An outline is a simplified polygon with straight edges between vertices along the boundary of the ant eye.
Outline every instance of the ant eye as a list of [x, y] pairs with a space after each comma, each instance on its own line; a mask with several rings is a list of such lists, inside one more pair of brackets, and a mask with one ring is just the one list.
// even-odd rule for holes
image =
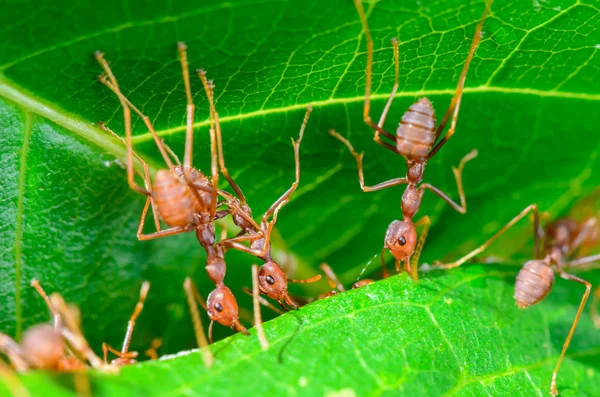
[[269, 285], [274, 285], [275, 281], [273, 277], [269, 275], [267, 277], [266, 275], [266, 280]]
[[214, 307], [218, 312], [222, 312], [223, 310], [223, 308], [221, 304], [220, 303], [216, 303]]
[[399, 244], [402, 246], [404, 246], [406, 244], [406, 240], [404, 236], [401, 236], [398, 240]]

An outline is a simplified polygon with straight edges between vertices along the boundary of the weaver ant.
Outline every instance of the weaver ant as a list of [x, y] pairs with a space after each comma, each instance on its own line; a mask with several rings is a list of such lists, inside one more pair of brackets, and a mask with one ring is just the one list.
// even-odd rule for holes
[[[237, 318], [238, 305], [230, 289], [223, 284], [226, 268], [222, 250], [215, 248], [215, 235], [214, 220], [222, 218], [230, 213], [230, 209], [217, 211], [224, 203], [231, 207], [237, 204], [232, 201], [217, 203], [217, 195], [231, 196], [218, 189], [219, 173], [217, 163], [218, 156], [214, 125], [214, 120], [211, 116], [210, 138], [211, 142], [211, 180], [192, 166], [193, 128], [195, 106], [192, 100], [186, 44], [179, 42], [178, 48], [184, 83], [187, 102], [186, 131], [186, 139], [183, 166], [177, 157], [156, 133], [149, 119], [122, 94], [116, 79], [102, 53], [98, 51], [94, 55], [106, 73], [98, 79], [116, 94], [123, 108], [125, 123], [125, 144], [127, 148], [127, 167], [128, 183], [131, 188], [147, 197], [138, 228], [138, 239], [143, 240], [154, 239], [195, 230], [197, 239], [207, 252], [206, 271], [217, 288], [208, 296], [207, 307], [210, 318], [241, 332], [248, 333]], [[141, 117], [149, 130], [168, 168], [157, 172], [153, 183], [151, 182], [147, 165], [133, 150], [131, 140], [131, 109]], [[135, 183], [133, 161], [134, 155], [144, 166], [144, 188]], [[150, 205], [154, 216], [156, 232], [148, 234], [143, 233], [145, 219]], [[159, 218], [171, 228], [161, 231]], [[240, 209], [236, 211], [243, 220], [246, 212]], [[258, 227], [249, 215], [245, 221]], [[228, 315], [223, 315], [224, 308], [228, 308]], [[112, 133], [107, 127], [103, 128]]]
[[[582, 257], [568, 261], [575, 251], [582, 246], [591, 238], [597, 238], [598, 232], [597, 218], [590, 218], [586, 221], [579, 224], [568, 218], [560, 219], [548, 225], [545, 231], [540, 232], [538, 208], [536, 204], [532, 204], [522, 211], [481, 246], [454, 262], [446, 264], [435, 262], [434, 268], [448, 269], [460, 266], [470, 259], [487, 249], [489, 245], [530, 212], [534, 214], [534, 259], [524, 263], [516, 278], [514, 297], [519, 308], [525, 309], [543, 300], [551, 290], [555, 279], [555, 271], [559, 274], [561, 278], [583, 284], [586, 289], [581, 300], [577, 313], [563, 347], [552, 376], [550, 393], [554, 396], [559, 395], [556, 384], [558, 372], [589, 295], [592, 287], [589, 282], [567, 272], [564, 270], [585, 264], [600, 261], [600, 254]], [[545, 237], [544, 251], [540, 253], [540, 241], [542, 233]]]
[[[466, 201], [462, 181], [462, 173], [465, 163], [477, 156], [476, 149], [463, 157], [458, 166], [452, 168], [455, 177], [461, 204], [457, 204], [446, 194], [436, 187], [428, 183], [421, 183], [426, 164], [454, 134], [467, 73], [473, 56], [482, 36], [482, 28], [492, 2], [488, 2], [481, 19], [476, 27], [473, 40], [457, 85], [456, 91], [440, 124], [436, 127], [435, 112], [429, 99], [423, 97], [409, 107], [408, 111], [403, 115], [395, 135], [382, 128], [399, 84], [399, 44], [397, 39], [392, 40], [395, 68], [395, 83], [378, 123], [373, 122], [370, 113], [370, 99], [373, 57], [373, 44], [363, 6], [361, 0], [354, 0], [362, 24], [367, 43], [367, 55], [365, 99], [363, 112], [364, 122], [375, 131], [374, 141], [381, 146], [405, 158], [407, 166], [406, 177], [389, 180], [373, 186], [365, 186], [363, 172], [363, 153], [357, 153], [349, 141], [333, 130], [329, 131], [332, 136], [344, 143], [355, 158], [358, 166], [358, 178], [361, 189], [367, 193], [403, 184], [407, 185], [402, 197], [401, 206], [403, 214], [403, 221], [395, 220], [388, 227], [381, 256], [387, 248], [395, 258], [396, 269], [400, 272], [400, 262], [404, 261], [404, 268], [414, 279], [418, 279], [417, 268], [420, 250], [415, 250], [417, 243], [416, 227], [422, 224], [425, 229], [418, 244], [421, 248], [431, 222], [427, 216], [413, 224], [413, 218], [419, 209], [424, 191], [428, 189], [448, 203], [457, 211], [464, 214], [466, 210]], [[450, 118], [452, 117], [448, 132], [438, 141]], [[389, 139], [392, 143], [385, 142], [381, 137]]]
[[53, 324], [42, 324], [33, 326], [24, 333], [20, 345], [8, 336], [0, 333], [0, 350], [9, 360], [13, 368], [18, 372], [22, 372], [32, 369], [52, 370], [62, 372], [70, 372], [82, 370], [88, 368], [88, 364], [95, 368], [107, 368], [99, 357], [94, 354], [85, 338], [82, 334], [76, 320], [60, 295], [53, 293], [52, 300], [48, 297], [39, 282], [34, 279], [31, 284], [45, 301], [53, 316]]

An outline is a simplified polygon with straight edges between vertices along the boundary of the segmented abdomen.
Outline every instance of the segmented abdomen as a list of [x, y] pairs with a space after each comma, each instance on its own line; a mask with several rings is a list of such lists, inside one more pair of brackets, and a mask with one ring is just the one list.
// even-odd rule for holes
[[154, 182], [152, 196], [161, 218], [169, 227], [186, 226], [192, 223], [194, 219], [194, 214], [200, 212], [203, 208], [193, 194], [188, 185], [183, 182], [177, 177], [167, 170], [161, 170], [157, 172]]
[[542, 300], [550, 291], [553, 285], [555, 277], [553, 269], [543, 260], [532, 260], [525, 263], [523, 267], [518, 274], [516, 279], [514, 297], [519, 308], [526, 308]]
[[402, 117], [400, 124], [396, 132], [396, 147], [399, 153], [408, 160], [417, 160], [425, 158], [429, 152], [436, 139], [435, 133], [436, 129], [436, 125], [435, 112], [430, 101], [426, 98], [421, 98], [416, 103], [412, 104]]

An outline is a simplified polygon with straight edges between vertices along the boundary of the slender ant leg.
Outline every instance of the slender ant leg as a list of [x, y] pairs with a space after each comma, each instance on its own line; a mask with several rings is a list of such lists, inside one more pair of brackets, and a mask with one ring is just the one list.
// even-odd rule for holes
[[394, 58], [395, 70], [395, 83], [393, 87], [392, 91], [385, 106], [382, 114], [378, 124], [378, 128], [382, 128], [396, 93], [399, 86], [399, 43], [397, 38], [392, 38], [391, 43], [393, 47]]
[[384, 189], [390, 187], [408, 183], [408, 179], [404, 177], [402, 178], [396, 178], [371, 186], [365, 186], [364, 182], [363, 165], [362, 161], [364, 153], [357, 153], [354, 149], [350, 141], [345, 138], [335, 131], [333, 130], [329, 130], [329, 134], [343, 143], [348, 149], [352, 155], [356, 160], [358, 168], [358, 178], [361, 189], [365, 192], [371, 192]]
[[259, 296], [260, 296], [258, 274], [258, 265], [254, 264], [252, 266], [252, 287], [253, 303], [254, 319], [254, 323], [257, 333], [258, 338], [262, 349], [266, 350], [270, 347], [264, 331], [262, 324], [262, 320], [260, 303]]
[[[214, 362], [214, 358], [208, 346], [208, 342], [204, 331], [201, 318], [196, 301], [200, 302], [204, 306], [204, 301], [200, 298], [197, 290], [190, 278], [188, 276], [184, 282], [184, 289], [188, 303], [193, 324], [196, 340], [206, 367], [210, 368]], [[211, 322], [211, 332], [212, 330], [212, 320]]]
[[[104, 57], [104, 54], [97, 50], [94, 55], [103, 68], [110, 81], [106, 80], [106, 76], [100, 76], [99, 80], [115, 93], [118, 97], [124, 109], [125, 117], [126, 140], [129, 147], [131, 147], [131, 123], [130, 108], [141, 117], [152, 135], [161, 154], [170, 171], [174, 172], [174, 166], [169, 157], [162, 143], [148, 117], [145, 115], [128, 100], [121, 92], [116, 79]], [[128, 176], [133, 181], [133, 170], [132, 155], [128, 153]]]
[[423, 225], [423, 228], [413, 254], [410, 261], [410, 274], [412, 278], [417, 282], [419, 278], [418, 273], [418, 268], [420, 256], [431, 225], [431, 222], [429, 216], [425, 216], [415, 223], [415, 228]]
[[363, 119], [366, 124], [375, 131], [374, 137], [374, 141], [380, 145], [393, 152], [397, 153], [395, 146], [381, 140], [379, 134], [383, 135], [387, 138], [395, 142], [395, 136], [374, 123], [370, 115], [370, 99], [372, 80], [373, 48], [373, 41], [368, 27], [366, 15], [361, 0], [354, 0], [355, 6], [358, 12], [363, 28], [367, 44], [367, 61], [365, 79], [366, 79], [365, 96], [365, 101], [363, 111]]
[[451, 263], [445, 264], [438, 261], [435, 262], [433, 268], [448, 269], [460, 266], [461, 265], [470, 259], [484, 251], [499, 237], [518, 222], [518, 221], [522, 219], [529, 213], [533, 211], [534, 215], [534, 234], [536, 242], [536, 247], [539, 245], [537, 241], [539, 237], [536, 228], [539, 216], [538, 213], [538, 208], [536, 204], [532, 204], [523, 210], [515, 217], [511, 220], [487, 241], [479, 247], [469, 253], [456, 261]]
[[104, 362], [107, 363], [107, 354], [109, 350], [120, 358], [134, 359], [138, 356], [138, 352], [129, 352], [129, 349], [136, 321], [143, 309], [146, 298], [151, 284], [147, 281], [143, 281], [140, 291], [139, 299], [129, 320], [128, 323], [126, 332], [122, 346], [121, 351], [116, 350], [106, 343], [103, 343]]
[[473, 40], [457, 85], [456, 91], [445, 114], [436, 131], [436, 139], [441, 135], [451, 114], [452, 114], [452, 119], [450, 128], [446, 134], [430, 151], [427, 157], [427, 160], [431, 159], [454, 134], [463, 92], [467, 74], [469, 68], [475, 52], [482, 38], [482, 30], [484, 22], [488, 14], [493, 1], [494, 0], [487, 1], [487, 4], [482, 17], [476, 27]]
[[[99, 127], [107, 132], [124, 144], [128, 151], [131, 151], [132, 155], [142, 164], [144, 170], [144, 174], [140, 176], [144, 179], [146, 191], [149, 193], [138, 225], [138, 235], [142, 234], [147, 212], [150, 205], [151, 205], [155, 226], [157, 231], [161, 231], [159, 216], [156, 206], [152, 198], [152, 186], [150, 178], [148, 165], [127, 143], [122, 137], [118, 135], [102, 122]], [[169, 147], [165, 145], [165, 147], [173, 156], [174, 154]]]
[[559, 358], [555, 368], [552, 375], [551, 386], [551, 393], [554, 397], [558, 395], [558, 391], [556, 385], [557, 376], [558, 372], [563, 360], [570, 342], [590, 293], [591, 289], [591, 284], [588, 282], [580, 278], [565, 272], [561, 271], [560, 274], [563, 279], [573, 281], [585, 285], [586, 290], [583, 296], [577, 312], [575, 318], [568, 335], [565, 341]]
[[445, 193], [436, 187], [428, 183], [424, 183], [419, 186], [419, 191], [422, 196], [425, 189], [428, 189], [448, 203], [453, 209], [462, 214], [466, 213], [467, 209], [466, 204], [466, 199], [463, 186], [462, 177], [464, 166], [467, 162], [477, 157], [478, 151], [474, 149], [462, 158], [458, 166], [459, 167], [451, 167], [454, 174], [461, 204], [459, 205], [455, 202]]

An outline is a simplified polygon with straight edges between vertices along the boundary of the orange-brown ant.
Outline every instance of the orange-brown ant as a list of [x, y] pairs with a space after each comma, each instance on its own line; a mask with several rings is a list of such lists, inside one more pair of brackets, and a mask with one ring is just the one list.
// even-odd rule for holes
[[[586, 288], [581, 300], [578, 310], [552, 375], [550, 392], [554, 396], [558, 395], [557, 384], [557, 375], [574, 332], [592, 287], [589, 282], [567, 272], [564, 270], [594, 262], [600, 261], [600, 254], [587, 256], [569, 260], [578, 248], [586, 244], [590, 238], [596, 238], [598, 231], [597, 218], [591, 218], [579, 224], [568, 218], [560, 219], [548, 225], [543, 233], [540, 233], [538, 209], [537, 204], [532, 204], [522, 211], [482, 245], [456, 261], [451, 263], [443, 264], [437, 261], [433, 267], [447, 269], [460, 266], [470, 259], [484, 251], [500, 236], [531, 212], [534, 214], [534, 259], [528, 261], [523, 265], [516, 278], [514, 297], [519, 308], [525, 309], [543, 300], [551, 290], [555, 279], [555, 271], [559, 274], [561, 278], [583, 284]], [[540, 254], [540, 234], [545, 234], [545, 243]]]
[[[193, 128], [195, 106], [192, 101], [187, 54], [187, 46], [183, 43], [178, 43], [178, 49], [187, 101], [186, 138], [183, 165], [179, 163], [179, 159], [158, 136], [149, 119], [122, 94], [116, 79], [103, 54], [97, 50], [95, 57], [104, 69], [106, 76], [100, 76], [100, 81], [116, 94], [123, 108], [125, 123], [125, 144], [127, 148], [127, 167], [128, 183], [132, 189], [147, 196], [147, 200], [140, 219], [138, 230], [138, 239], [143, 240], [159, 238], [189, 231], [195, 231], [197, 239], [207, 252], [206, 271], [217, 287], [207, 299], [207, 310], [212, 320], [231, 327], [236, 331], [247, 332], [237, 318], [238, 309], [237, 302], [230, 289], [224, 285], [226, 268], [223, 251], [216, 246], [214, 221], [229, 214], [238, 201], [229, 200], [222, 202], [217, 201], [218, 195], [224, 195], [226, 199], [232, 196], [218, 189], [219, 178], [217, 144], [212, 113], [210, 130], [211, 150], [211, 180], [192, 166]], [[149, 130], [168, 168], [157, 172], [153, 183], [151, 182], [147, 165], [133, 150], [131, 139], [131, 109], [141, 117]], [[144, 189], [135, 182], [133, 160], [134, 155], [144, 166]], [[149, 234], [143, 233], [145, 219], [150, 205], [154, 216], [156, 232]], [[248, 224], [258, 228], [251, 216], [245, 217], [246, 211], [234, 208], [235, 213]], [[160, 230], [160, 217], [170, 228], [166, 230]], [[229, 208], [220, 211], [216, 209], [226, 204]], [[104, 126], [105, 130], [112, 132]]]
[[[412, 105], [403, 116], [394, 135], [382, 128], [398, 87], [399, 63], [398, 39], [393, 39], [395, 70], [395, 83], [378, 123], [373, 122], [370, 113], [370, 102], [373, 56], [373, 42], [367, 22], [367, 18], [361, 0], [354, 0], [362, 24], [367, 43], [367, 55], [365, 99], [363, 113], [365, 123], [375, 131], [374, 141], [385, 148], [404, 157], [407, 164], [407, 172], [406, 177], [389, 180], [373, 186], [365, 186], [363, 172], [363, 155], [356, 152], [350, 142], [335, 131], [330, 130], [331, 135], [345, 144], [357, 162], [359, 183], [362, 190], [366, 192], [377, 191], [394, 186], [407, 184], [401, 202], [403, 221], [395, 220], [388, 226], [384, 242], [384, 252], [387, 248], [395, 258], [396, 268], [400, 271], [400, 262], [404, 261], [404, 266], [414, 279], [418, 279], [417, 269], [419, 252], [414, 253], [417, 242], [416, 226], [422, 223], [427, 230], [430, 225], [429, 218], [425, 217], [415, 224], [413, 218], [419, 209], [424, 191], [428, 189], [448, 203], [460, 213], [466, 213], [466, 201], [462, 181], [462, 171], [466, 162], [477, 156], [477, 150], [472, 151], [461, 160], [458, 167], [453, 168], [460, 199], [460, 205], [453, 201], [448, 195], [429, 183], [421, 183], [426, 164], [454, 134], [467, 73], [472, 59], [481, 39], [483, 25], [491, 5], [491, 0], [487, 4], [482, 17], [476, 27], [473, 40], [457, 85], [456, 91], [442, 120], [436, 129], [435, 113], [430, 101], [426, 98], [422, 98]], [[438, 140], [451, 117], [451, 121], [449, 129], [445, 136]], [[385, 142], [382, 137], [389, 139], [392, 143]]]
[[85, 369], [90, 365], [95, 368], [106, 368], [100, 358], [94, 354], [85, 338], [72, 317], [70, 310], [58, 294], [53, 295], [52, 300], [48, 297], [39, 282], [34, 279], [31, 284], [45, 301], [53, 316], [53, 324], [42, 324], [33, 326], [25, 332], [19, 344], [5, 334], [0, 334], [0, 350], [9, 360], [13, 368], [18, 372], [22, 372], [32, 369], [39, 369], [66, 372], [78, 371]]

